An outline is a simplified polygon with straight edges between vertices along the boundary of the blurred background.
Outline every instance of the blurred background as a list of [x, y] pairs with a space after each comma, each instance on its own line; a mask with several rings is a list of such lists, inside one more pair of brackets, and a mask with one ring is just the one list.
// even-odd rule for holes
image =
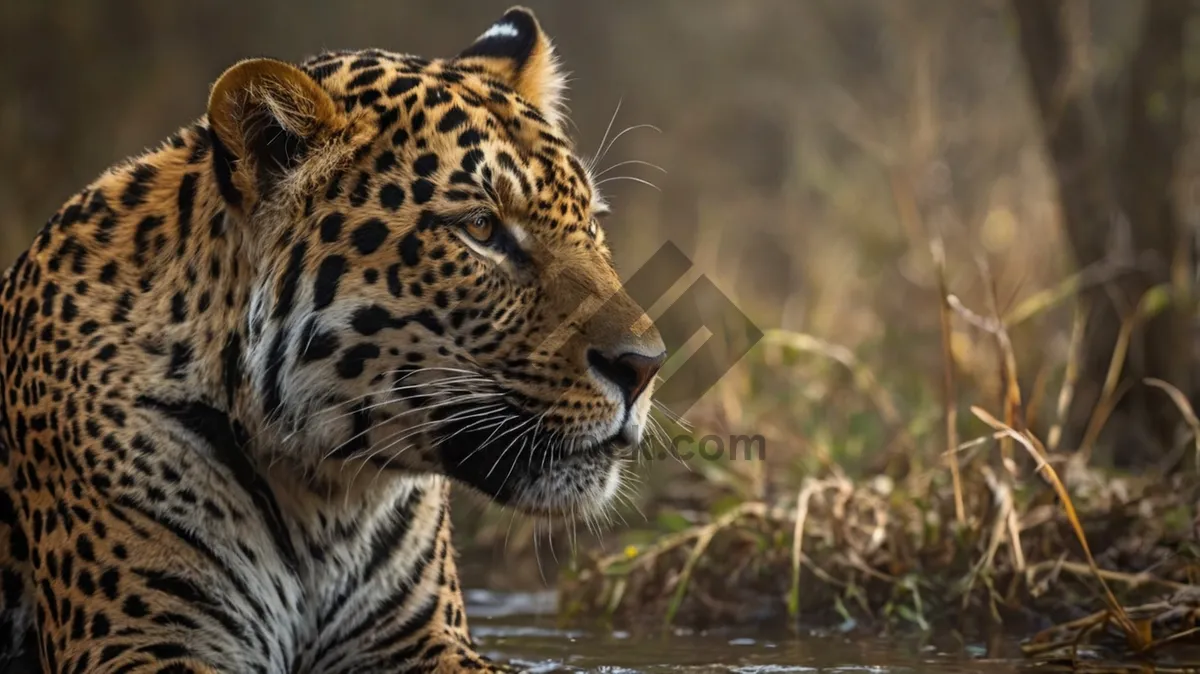
[[[594, 155], [609, 124], [620, 135], [600, 166], [628, 179], [606, 183], [616, 212], [608, 224], [617, 262], [628, 276], [666, 242], [674, 243], [768, 336], [690, 411], [691, 423], [720, 432], [763, 434], [767, 460], [690, 466], [656, 461], [643, 472], [630, 517], [656, 521], [665, 502], [703, 509], [724, 498], [764, 498], [824, 469], [901, 480], [918, 466], [940, 466], [949, 438], [981, 435], [981, 425], [965, 411], [971, 403], [1001, 410], [1015, 380], [1021, 395], [1014, 409], [1040, 435], [1062, 432], [1059, 449], [1096, 444], [1095, 456], [1122, 467], [1179, 461], [1178, 407], [1161, 391], [1121, 386], [1104, 433], [1087, 435], [1116, 348], [1127, 355], [1117, 383], [1158, 376], [1190, 400], [1194, 387], [1191, 288], [1196, 220], [1197, 109], [1189, 104], [1200, 66], [1191, 2], [992, 0], [615, 0], [575, 3], [529, 0], [572, 74], [570, 105], [581, 152]], [[351, 3], [303, 1], [15, 0], [0, 5], [0, 262], [7, 266], [62, 201], [114, 161], [153, 145], [203, 112], [209, 85], [224, 68], [241, 58], [262, 55], [298, 61], [325, 48], [376, 47], [434, 57], [456, 54], [508, 7], [508, 0], [363, 0]], [[526, 525], [477, 504], [459, 510], [463, 534], [516, 556]], [[989, 321], [1003, 323], [1014, 360], [1006, 364]], [[1119, 326], [1131, 316], [1142, 317], [1123, 339]]]
[[[616, 172], [651, 180], [662, 192], [628, 181], [608, 183], [620, 211], [611, 225], [621, 267], [633, 271], [666, 240], [674, 242], [762, 327], [788, 327], [826, 335], [851, 348], [867, 341], [910, 341], [936, 328], [936, 313], [922, 310], [932, 287], [926, 233], [908, 230], [895, 201], [892, 173], [908, 179], [955, 247], [965, 245], [990, 255], [1005, 298], [1063, 278], [1064, 253], [1038, 126], [1011, 20], [1001, 2], [724, 0], [615, 0], [602, 3], [530, 2], [573, 73], [570, 102], [581, 151], [594, 152], [620, 101], [614, 132], [641, 123], [660, 128], [632, 130], [613, 146], [608, 163], [632, 159], [658, 164], [667, 174], [633, 164]], [[0, 20], [5, 65], [0, 82], [0, 151], [6, 159], [0, 177], [0, 257], [8, 263], [64, 199], [114, 161], [153, 144], [204, 110], [209, 85], [224, 68], [239, 58], [261, 55], [297, 60], [326, 48], [372, 46], [433, 56], [451, 56], [504, 11], [507, 2], [379, 0], [354, 3], [219, 0], [203, 3], [53, 1], [4, 3]], [[1097, 19], [1112, 50], [1129, 41], [1133, 3], [1116, 0]]]

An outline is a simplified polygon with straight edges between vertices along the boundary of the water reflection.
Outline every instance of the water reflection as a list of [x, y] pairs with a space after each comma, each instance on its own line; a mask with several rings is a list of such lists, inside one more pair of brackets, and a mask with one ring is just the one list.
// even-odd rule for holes
[[1012, 660], [986, 659], [980, 646], [946, 644], [935, 638], [924, 642], [814, 634], [800, 635], [743, 630], [695, 632], [681, 629], [645, 637], [631, 632], [581, 628], [564, 629], [557, 625], [553, 592], [500, 594], [474, 590], [467, 595], [473, 631], [483, 652], [529, 667], [532, 672], [679, 673], [735, 672], [748, 674], [797, 672], [852, 673], [1008, 674], [1024, 671], [1015, 642], [1010, 644]]

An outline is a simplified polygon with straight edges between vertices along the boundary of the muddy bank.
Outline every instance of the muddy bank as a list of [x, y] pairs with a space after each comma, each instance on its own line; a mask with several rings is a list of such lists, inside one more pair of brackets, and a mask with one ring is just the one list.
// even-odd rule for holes
[[[956, 518], [954, 489], [935, 477], [913, 480], [900, 489], [879, 478], [859, 484], [842, 477], [808, 481], [797, 493], [766, 501], [746, 501], [674, 531], [658, 528], [645, 545], [628, 544], [615, 553], [585, 555], [575, 568], [559, 569], [560, 615], [569, 622], [599, 621], [623, 629], [658, 629], [672, 625], [704, 630], [718, 626], [757, 624], [870, 632], [954, 630], [981, 634], [996, 630], [1030, 636], [1029, 653], [1039, 659], [1057, 659], [1061, 648], [1079, 644], [1149, 651], [1195, 639], [1191, 633], [1200, 597], [1191, 584], [1195, 571], [1192, 507], [1200, 493], [1193, 479], [1120, 477], [1064, 466], [1078, 529], [1054, 490], [1042, 482], [1008, 483], [980, 479], [982, 490], [963, 493], [964, 519]], [[1121, 622], [1127, 620], [1146, 642], [1131, 646]], [[1090, 565], [1078, 532], [1084, 535], [1096, 567]], [[1129, 616], [1120, 619], [1116, 606], [1126, 607]]]

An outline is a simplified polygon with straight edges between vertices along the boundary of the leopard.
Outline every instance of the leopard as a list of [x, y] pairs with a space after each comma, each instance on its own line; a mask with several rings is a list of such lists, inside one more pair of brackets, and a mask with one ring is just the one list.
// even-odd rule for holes
[[154, 147], [116, 163], [64, 202], [0, 278], [0, 659], [38, 671], [157, 674], [512, 671], [517, 665], [484, 651], [468, 627], [450, 514], [451, 488], [528, 517], [575, 518], [611, 513], [646, 427], [667, 349], [654, 321], [622, 284], [606, 236], [607, 205], [590, 159], [576, 148], [566, 107], [567, 75], [555, 46], [531, 10], [515, 5], [452, 57], [429, 58], [379, 49], [329, 50], [297, 62], [258, 56], [234, 62], [207, 88], [207, 110]]

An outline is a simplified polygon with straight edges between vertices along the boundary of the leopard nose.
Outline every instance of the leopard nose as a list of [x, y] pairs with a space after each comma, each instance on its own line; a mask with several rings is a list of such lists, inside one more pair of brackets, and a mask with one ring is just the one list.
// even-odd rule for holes
[[587, 356], [589, 364], [596, 375], [616, 385], [624, 397], [627, 405], [631, 405], [649, 386], [665, 361], [667, 355], [665, 351], [652, 356], [634, 352], [625, 352], [611, 357], [594, 348], [588, 350]]

